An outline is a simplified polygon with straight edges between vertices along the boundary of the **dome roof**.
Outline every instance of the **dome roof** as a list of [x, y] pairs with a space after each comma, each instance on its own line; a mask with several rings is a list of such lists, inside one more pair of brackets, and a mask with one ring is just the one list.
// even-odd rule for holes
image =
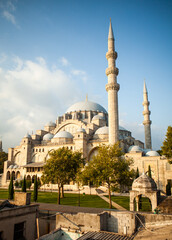
[[109, 127], [105, 126], [103, 127], [101, 127], [96, 130], [95, 134], [109, 134]]
[[154, 180], [148, 176], [144, 173], [136, 179], [134, 181], [132, 185], [132, 190], [134, 190], [138, 191], [142, 189], [143, 190], [148, 190], [146, 191], [153, 190], [157, 190], [157, 186]]
[[140, 151], [141, 153], [143, 151], [142, 148], [138, 147], [140, 146], [133, 145], [129, 147], [128, 152], [134, 152], [132, 151], [136, 152]]
[[44, 126], [52, 127], [55, 127], [57, 125], [53, 122], [51, 121], [49, 122]]
[[31, 138], [31, 135], [27, 133], [24, 137], [25, 138]]
[[43, 136], [43, 140], [46, 141], [50, 140], [55, 136], [53, 134], [49, 133], [48, 133]]
[[[109, 127], [105, 126], [104, 127], [100, 127], [100, 128], [96, 130], [95, 134], [109, 134]], [[119, 125], [119, 130], [123, 130], [128, 131], [126, 129], [120, 126]]]
[[92, 120], [96, 120], [100, 119], [105, 120], [103, 116], [99, 115], [95, 115], [92, 119]]
[[86, 100], [85, 101], [79, 102], [78, 102], [74, 104], [70, 107], [67, 109], [66, 113], [78, 111], [94, 111], [103, 112], [107, 114], [107, 111], [100, 105], [96, 103]]
[[79, 128], [78, 127], [77, 132], [81, 132], [86, 133], [85, 129], [83, 128]]
[[66, 131], [61, 131], [57, 133], [53, 138], [73, 138], [73, 135], [70, 133]]
[[146, 154], [146, 156], [160, 156], [158, 152], [154, 151], [148, 151]]

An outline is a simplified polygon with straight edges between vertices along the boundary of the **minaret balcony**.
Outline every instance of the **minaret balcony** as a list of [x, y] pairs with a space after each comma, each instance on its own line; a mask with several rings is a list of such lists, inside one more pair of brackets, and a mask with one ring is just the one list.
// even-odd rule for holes
[[150, 115], [151, 113], [152, 112], [148, 110], [144, 110], [146, 111], [143, 111], [143, 115]]
[[120, 85], [117, 83], [110, 83], [106, 84], [106, 91], [108, 92], [110, 90], [114, 90], [118, 91], [120, 89]]
[[149, 125], [153, 122], [150, 120], [144, 120], [143, 123], [143, 125]]
[[108, 51], [106, 54], [107, 61], [109, 58], [114, 58], [116, 61], [117, 57], [117, 52], [115, 51]]
[[106, 70], [106, 75], [108, 76], [110, 74], [115, 74], [117, 76], [119, 72], [119, 69], [115, 67], [108, 67]]

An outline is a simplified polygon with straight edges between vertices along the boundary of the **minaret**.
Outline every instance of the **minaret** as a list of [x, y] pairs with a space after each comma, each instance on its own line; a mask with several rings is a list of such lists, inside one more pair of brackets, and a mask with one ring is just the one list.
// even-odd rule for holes
[[144, 109], [143, 113], [144, 119], [143, 123], [145, 130], [145, 148], [148, 149], [152, 149], [151, 136], [151, 123], [150, 116], [151, 112], [149, 110], [149, 106], [150, 102], [148, 100], [148, 94], [145, 82], [144, 80], [143, 98], [143, 103]]
[[109, 144], [113, 144], [117, 142], [119, 139], [118, 135], [119, 129], [118, 109], [118, 91], [120, 87], [120, 86], [117, 82], [118, 68], [116, 68], [116, 64], [115, 61], [117, 58], [117, 52], [115, 52], [114, 41], [114, 39], [111, 21], [110, 19], [109, 33], [108, 38], [108, 52], [106, 53], [106, 57], [108, 61], [108, 67], [106, 70], [106, 74], [108, 78], [108, 84], [106, 84], [106, 90], [108, 93], [108, 115], [109, 135]]

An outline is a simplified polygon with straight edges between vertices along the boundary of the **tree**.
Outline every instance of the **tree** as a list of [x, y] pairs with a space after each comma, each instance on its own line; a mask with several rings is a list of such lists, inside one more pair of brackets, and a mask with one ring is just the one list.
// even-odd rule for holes
[[32, 184], [31, 180], [26, 180], [26, 189], [30, 189], [30, 188]]
[[73, 151], [68, 149], [64, 147], [53, 151], [49, 153], [50, 157], [47, 161], [46, 165], [44, 167], [42, 178], [43, 183], [59, 184], [58, 185], [58, 204], [60, 204], [60, 191], [64, 184], [68, 183], [70, 181], [75, 181], [76, 179], [77, 173], [81, 167], [81, 165], [83, 162], [82, 154], [78, 151], [72, 152]]
[[13, 180], [13, 176], [11, 176], [10, 182], [8, 190], [8, 199], [12, 200], [14, 197], [14, 189]]
[[130, 172], [129, 167], [132, 162], [131, 159], [125, 159], [124, 155], [119, 147], [119, 144], [116, 144], [112, 145], [101, 145], [98, 150], [98, 154], [97, 155], [93, 157], [93, 160], [89, 162], [82, 172], [83, 180], [88, 179], [93, 182], [98, 186], [102, 184], [102, 183], [106, 183], [108, 187], [109, 195], [109, 205], [110, 209], [112, 207], [111, 202], [111, 186], [120, 187], [120, 191], [121, 190], [126, 186], [130, 186], [135, 176], [135, 172], [136, 171], [132, 170]]
[[139, 170], [137, 166], [136, 174], [136, 178], [140, 177], [139, 176]]
[[151, 179], [152, 177], [150, 164], [148, 167], [148, 175]]
[[163, 145], [161, 148], [162, 150], [162, 154], [166, 156], [169, 160], [169, 164], [170, 162], [172, 165], [172, 160], [169, 158], [172, 158], [172, 126], [168, 126], [166, 135], [166, 139], [164, 140]]
[[8, 158], [8, 154], [5, 152], [0, 152], [0, 173], [3, 173], [3, 170], [4, 160], [5, 162]]
[[24, 175], [24, 178], [22, 182], [22, 192], [26, 192], [26, 180]]
[[37, 200], [38, 194], [38, 187], [37, 174], [36, 177], [34, 179], [34, 194], [33, 199], [34, 197], [34, 202], [38, 201]]

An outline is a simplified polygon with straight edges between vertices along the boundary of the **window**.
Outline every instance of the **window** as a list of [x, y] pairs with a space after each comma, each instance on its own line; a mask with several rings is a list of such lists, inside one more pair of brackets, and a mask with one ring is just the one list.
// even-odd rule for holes
[[40, 171], [40, 167], [38, 167], [38, 171]]
[[25, 222], [20, 222], [22, 223], [18, 223], [14, 225], [14, 236], [13, 240], [25, 240]]
[[36, 149], [36, 153], [38, 150], [39, 149]]
[[34, 153], [34, 148], [33, 151]]
[[42, 152], [44, 152], [44, 148], [43, 147]]
[[41, 149], [39, 149], [39, 152], [41, 152]]

